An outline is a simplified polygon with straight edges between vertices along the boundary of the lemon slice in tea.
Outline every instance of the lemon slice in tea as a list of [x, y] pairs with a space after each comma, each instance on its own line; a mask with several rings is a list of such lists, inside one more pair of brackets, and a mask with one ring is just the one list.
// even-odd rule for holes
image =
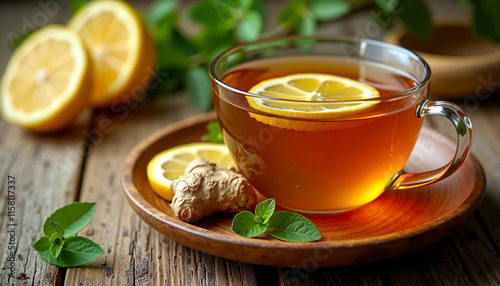
[[[248, 96], [247, 101], [252, 108], [266, 113], [290, 118], [311, 119], [325, 118], [329, 119], [357, 113], [364, 111], [376, 104], [376, 101], [357, 101], [365, 99], [371, 99], [380, 97], [378, 90], [368, 85], [355, 80], [330, 74], [308, 73], [299, 73], [265, 80], [252, 87], [248, 92], [270, 98], [252, 97]], [[252, 117], [259, 121], [273, 126], [303, 130], [307, 125], [311, 128], [315, 128], [311, 124], [296, 122], [292, 124], [289, 120], [251, 113]]]
[[147, 169], [147, 176], [150, 184], [154, 191], [164, 199], [171, 201], [174, 195], [170, 187], [171, 183], [183, 174], [188, 164], [193, 160], [197, 158], [202, 158], [215, 163], [220, 167], [236, 166], [229, 152], [225, 145], [205, 142], [200, 142], [181, 145], [171, 148], [159, 153], [152, 158], [148, 164]]

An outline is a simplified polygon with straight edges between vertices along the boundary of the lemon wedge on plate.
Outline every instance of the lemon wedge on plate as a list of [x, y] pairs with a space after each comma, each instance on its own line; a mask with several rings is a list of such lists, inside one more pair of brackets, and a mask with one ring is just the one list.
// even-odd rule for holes
[[90, 55], [93, 65], [94, 73], [93, 80], [94, 84], [90, 100], [91, 105], [98, 107], [107, 107], [125, 102], [133, 97], [140, 97], [142, 93], [147, 87], [155, 72], [156, 66], [156, 49], [138, 13], [124, 1], [114, 1], [104, 0], [90, 2], [81, 8], [71, 19], [68, 26], [81, 35]]
[[[266, 113], [285, 117], [310, 120], [319, 119], [332, 119], [365, 111], [378, 103], [372, 100], [362, 101], [381, 97], [378, 90], [371, 86], [352, 79], [329, 74], [309, 73], [300, 73], [268, 79], [258, 83], [250, 89], [249, 93], [260, 95], [265, 97], [257, 97], [247, 96], [248, 104], [254, 109]], [[328, 129], [326, 122], [323, 127], [310, 123], [263, 115], [250, 112], [250, 116], [263, 123], [278, 127], [294, 129], [315, 131], [317, 127]]]
[[164, 199], [171, 201], [174, 195], [170, 187], [171, 183], [183, 174], [188, 164], [193, 160], [197, 158], [202, 158], [215, 163], [222, 167], [235, 166], [228, 149], [225, 145], [205, 142], [198, 142], [181, 145], [168, 149], [155, 155], [149, 162], [147, 166], [147, 176], [150, 184], [154, 191]]
[[0, 111], [6, 121], [39, 132], [51, 132], [64, 128], [73, 122], [88, 102], [91, 85], [91, 68], [85, 48], [79, 36], [71, 30], [59, 25], [49, 25], [37, 31], [28, 37], [16, 50], [10, 59], [1, 81], [0, 102]]

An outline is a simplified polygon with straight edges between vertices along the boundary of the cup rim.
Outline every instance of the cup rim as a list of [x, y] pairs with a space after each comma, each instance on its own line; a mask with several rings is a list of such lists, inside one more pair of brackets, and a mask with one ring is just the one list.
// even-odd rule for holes
[[277, 37], [255, 41], [238, 45], [221, 52], [211, 63], [209, 69], [210, 77], [219, 85], [232, 92], [246, 96], [276, 100], [288, 102], [296, 102], [311, 103], [311, 101], [282, 99], [264, 96], [247, 92], [231, 86], [222, 81], [222, 79], [215, 73], [215, 67], [221, 58], [238, 50], [241, 50], [247, 47], [260, 44], [283, 41], [289, 41], [308, 40], [332, 42], [346, 42], [352, 44], [356, 44], [367, 43], [375, 46], [384, 47], [406, 53], [420, 62], [423, 66], [425, 73], [424, 78], [413, 87], [396, 93], [377, 98], [337, 101], [322, 101], [322, 103], [331, 102], [339, 103], [346, 102], [362, 102], [385, 99], [384, 100], [398, 98], [410, 95], [423, 88], [428, 84], [431, 78], [431, 70], [429, 65], [421, 56], [410, 50], [400, 46], [381, 41], [371, 39], [342, 36], [331, 37], [327, 36], [306, 36], [291, 35], [287, 36]]

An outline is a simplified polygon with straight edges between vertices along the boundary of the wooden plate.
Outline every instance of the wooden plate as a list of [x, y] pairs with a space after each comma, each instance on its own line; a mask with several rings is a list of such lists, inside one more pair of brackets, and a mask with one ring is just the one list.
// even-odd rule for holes
[[[231, 229], [233, 214], [217, 214], [203, 219], [194, 224], [184, 223], [174, 216], [168, 202], [157, 196], [148, 184], [146, 173], [146, 165], [151, 158], [159, 152], [179, 144], [198, 141], [205, 132], [207, 122], [217, 119], [214, 113], [208, 113], [170, 125], [147, 138], [135, 147], [128, 155], [123, 172], [123, 184], [125, 193], [130, 204], [136, 213], [147, 223], [162, 234], [186, 246], [217, 256], [248, 263], [286, 267], [326, 267], [358, 264], [402, 255], [425, 247], [442, 239], [464, 224], [477, 208], [484, 194], [485, 180], [483, 169], [474, 156], [470, 156], [459, 170], [449, 178], [422, 188], [400, 191], [387, 191], [373, 202], [353, 211], [329, 215], [307, 215], [319, 228], [323, 236], [320, 241], [308, 243], [282, 242], [264, 234], [256, 238], [244, 238], [233, 233]], [[406, 167], [413, 169], [428, 169], [444, 165], [455, 153], [455, 141], [430, 128], [423, 128], [416, 146]]]

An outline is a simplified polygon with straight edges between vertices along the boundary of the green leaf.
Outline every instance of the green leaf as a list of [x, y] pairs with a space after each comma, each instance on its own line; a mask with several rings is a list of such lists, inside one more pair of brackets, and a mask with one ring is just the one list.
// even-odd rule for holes
[[[254, 3], [254, 1], [252, 0], [226, 0], [225, 3], [226, 1], [228, 5], [234, 8], [239, 8], [245, 10], [249, 10], [252, 6]], [[212, 2], [217, 2], [222, 0], [212, 0]]]
[[174, 66], [179, 67], [185, 67], [189, 64], [188, 55], [186, 52], [186, 50], [172, 43], [165, 43], [160, 46], [158, 56], [158, 63], [160, 68], [164, 69], [169, 68]]
[[261, 224], [267, 224], [270, 218], [273, 214], [275, 209], [275, 200], [271, 198], [264, 201], [260, 203], [256, 206], [255, 211], [256, 221]]
[[316, 30], [316, 19], [313, 13], [311, 12], [307, 12], [303, 17], [298, 28], [297, 33], [301, 35], [308, 36], [312, 36], [315, 34]]
[[218, 144], [224, 144], [224, 142], [222, 132], [219, 123], [216, 121], [211, 121], [206, 126], [208, 133], [202, 136], [202, 141], [210, 142]]
[[243, 211], [236, 214], [233, 220], [232, 225], [232, 230], [236, 233], [242, 236], [250, 238], [258, 235], [265, 232], [269, 226], [260, 224], [256, 221], [254, 214], [248, 211]]
[[278, 15], [278, 19], [277, 17], [278, 22], [286, 27], [290, 30], [295, 30], [298, 26], [301, 20], [301, 19], [300, 15], [298, 15], [296, 10], [291, 7], [290, 7], [283, 9]]
[[[170, 13], [172, 14], [165, 15], [161, 20], [154, 22], [148, 19], [149, 32], [157, 44], [162, 44], [173, 40], [174, 34], [176, 31], [176, 25], [178, 21], [178, 15], [174, 13]], [[158, 51], [161, 52], [161, 50]]]
[[323, 21], [329, 21], [337, 19], [345, 15], [349, 12], [351, 8], [349, 2], [342, 0], [314, 0], [311, 5], [311, 9], [316, 18]]
[[425, 3], [421, 0], [400, 0], [399, 3], [400, 7], [397, 8], [398, 11], [401, 11], [398, 15], [407, 27], [417, 35], [424, 39], [429, 38], [431, 30], [431, 19], [429, 11]]
[[480, 37], [494, 41], [500, 42], [500, 17], [497, 15], [500, 10], [500, 2], [496, 0], [474, 0], [474, 29], [476, 34]]
[[[96, 209], [96, 203], [74, 202], [63, 207], [57, 210], [46, 220], [53, 221], [60, 225], [64, 230], [64, 238], [67, 238], [76, 234], [88, 224], [94, 216]], [[45, 230], [45, 223], [44, 225], [44, 232]]]
[[226, 25], [219, 25], [212, 27], [207, 27], [202, 30], [193, 40], [196, 45], [198, 49], [207, 59], [211, 59], [218, 55], [222, 50], [235, 45], [236, 43], [234, 39], [233, 32], [233, 28], [232, 24], [228, 26]]
[[263, 21], [259, 13], [255, 10], [251, 10], [243, 16], [237, 28], [237, 32], [238, 38], [245, 42], [249, 42], [258, 40], [261, 33], [263, 25]]
[[268, 233], [276, 238], [287, 241], [296, 242], [306, 242], [313, 241], [317, 240], [321, 238], [321, 234], [317, 227], [308, 219], [305, 217], [296, 213], [290, 212], [285, 212], [284, 211], [273, 214], [269, 220], [269, 227], [274, 229]]
[[204, 24], [208, 26], [214, 26], [219, 24], [228, 20], [232, 20], [233, 16], [231, 11], [228, 6], [218, 1], [211, 2], [209, 1], [202, 1], [197, 4], [193, 5], [188, 12], [188, 16], [193, 20], [200, 23]]
[[14, 50], [18, 48], [28, 37], [36, 31], [42, 27], [32, 27], [13, 37], [12, 38], [10, 44], [12, 50]]
[[51, 244], [48, 237], [44, 236], [34, 243], [34, 249], [39, 252], [49, 251]]
[[74, 14], [81, 8], [91, 0], [69, 0], [69, 2], [68, 4], [71, 11]]
[[208, 72], [206, 68], [200, 67], [196, 67], [189, 70], [186, 77], [186, 86], [191, 100], [199, 110], [203, 111], [207, 111], [211, 110], [213, 106], [212, 99], [211, 80]]
[[65, 240], [59, 255], [55, 258], [50, 251], [50, 242], [47, 246], [48, 238], [43, 237], [33, 245], [42, 258], [51, 264], [61, 267], [76, 267], [89, 262], [104, 254], [104, 251], [98, 244], [87, 238], [78, 236], [76, 237], [70, 237]]
[[307, 6], [307, 1], [309, 0], [288, 0], [289, 5], [295, 8], [301, 8]]
[[397, 6], [399, 1], [400, 0], [375, 0], [376, 4], [382, 9], [388, 12], [393, 12]]
[[169, 17], [172, 12], [174, 12], [178, 4], [178, 0], [155, 0], [149, 7], [146, 19], [149, 23], [156, 24], [161, 22], [167, 17]]
[[54, 234], [50, 239], [51, 244], [49, 249], [51, 254], [54, 258], [58, 258], [62, 250], [64, 243], [64, 238], [60, 237], [55, 238], [53, 237], [57, 234]]
[[466, 8], [467, 10], [467, 6], [469, 2], [469, 0], [458, 0], [458, 5], [459, 9], [465, 10]]
[[43, 231], [46, 237], [50, 238], [55, 237], [55, 238], [59, 238], [63, 237], [64, 233], [64, 230], [61, 225], [49, 219], [47, 219], [44, 224], [43, 229]]
[[171, 67], [160, 67], [155, 75], [156, 81], [152, 81], [151, 85], [147, 88], [147, 96], [150, 97], [161, 95], [165, 95], [169, 93], [180, 89], [183, 87], [187, 71], [187, 67], [179, 67], [173, 66]]
[[267, 8], [266, 4], [264, 0], [255, 0], [252, 7], [251, 8], [259, 13], [259, 14], [264, 23], [265, 22], [267, 14]]

